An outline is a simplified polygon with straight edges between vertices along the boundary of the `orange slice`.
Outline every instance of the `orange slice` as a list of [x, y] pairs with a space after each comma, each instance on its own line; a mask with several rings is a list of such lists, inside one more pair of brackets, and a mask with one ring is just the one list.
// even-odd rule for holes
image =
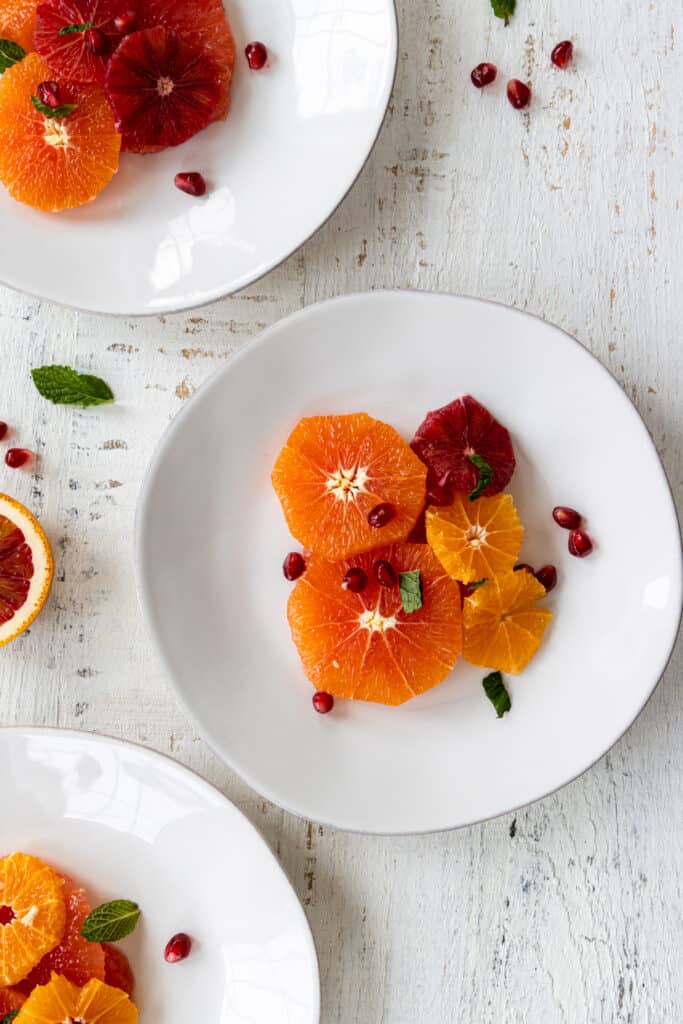
[[458, 494], [451, 506], [443, 507], [430, 506], [426, 514], [427, 539], [442, 564], [453, 578], [464, 584], [512, 571], [522, 544], [524, 530], [510, 495], [501, 494], [472, 501]]
[[36, 988], [25, 1002], [14, 1024], [138, 1024], [138, 1010], [124, 991], [111, 987], [94, 978], [80, 989], [65, 978], [53, 973], [50, 983]]
[[60, 942], [64, 933], [66, 916], [62, 879], [47, 865], [37, 858], [23, 853], [15, 853], [0, 860], [0, 986], [11, 986], [22, 980], [38, 962]]
[[[335, 563], [313, 557], [290, 596], [288, 614], [292, 635], [307, 675], [316, 688], [340, 697], [397, 705], [437, 685], [449, 674], [462, 650], [461, 605], [458, 585], [446, 573], [427, 545], [399, 543]], [[390, 589], [379, 584], [374, 576], [374, 563], [379, 560], [388, 561], [396, 573], [420, 571], [423, 607], [409, 614], [404, 611], [398, 584]], [[366, 573], [369, 582], [360, 594], [341, 588], [344, 577], [350, 567], [358, 567]]]
[[33, 37], [36, 20], [36, 12], [39, 0], [2, 0], [0, 7], [0, 39], [9, 39], [23, 47], [24, 50], [29, 51], [33, 49]]
[[33, 515], [22, 504], [7, 496], [0, 493], [0, 647], [8, 643], [28, 628], [43, 608], [49, 594], [53, 578], [54, 562], [50, 546], [45, 533]]
[[[394, 428], [363, 413], [349, 415], [311, 417], [300, 420], [279, 455], [272, 473], [272, 482], [280, 500], [291, 533], [303, 546], [332, 561], [406, 538], [421, 512], [425, 493], [426, 468]], [[372, 527], [367, 518], [377, 506], [384, 506], [388, 520], [384, 525]]]
[[463, 618], [464, 640], [463, 656], [469, 663], [517, 675], [522, 671], [538, 650], [545, 631], [553, 616], [550, 611], [536, 605], [546, 594], [545, 588], [530, 572], [522, 570], [498, 577], [477, 588], [464, 602]]

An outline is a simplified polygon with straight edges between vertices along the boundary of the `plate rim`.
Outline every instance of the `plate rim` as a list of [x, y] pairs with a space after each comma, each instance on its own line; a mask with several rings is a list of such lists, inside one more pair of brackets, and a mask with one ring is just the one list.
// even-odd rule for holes
[[[683, 621], [683, 538], [672, 487], [650, 431], [634, 403], [611, 372], [598, 357], [566, 330], [536, 314], [490, 299], [458, 293], [417, 289], [381, 288], [330, 297], [296, 310], [271, 324], [234, 354], [226, 364], [212, 373], [165, 428], [150, 457], [139, 490], [134, 519], [134, 570], [138, 600], [153, 647], [161, 663], [176, 701], [212, 751], [252, 789], [275, 805], [302, 820], [312, 820], [325, 827], [350, 834], [373, 836], [428, 836], [455, 831], [500, 818], [546, 799], [578, 780], [607, 755], [639, 719], [666, 671], [675, 650]], [[451, 826], [405, 830], [384, 829], [372, 830], [351, 827], [323, 818], [311, 818], [274, 794], [271, 788], [255, 783], [250, 773], [234, 762], [207, 731], [187, 702], [158, 635], [155, 616], [143, 570], [144, 556], [143, 521], [156, 470], [197, 396], [205, 390], [215, 388], [249, 353], [268, 345], [284, 324], [288, 325], [317, 312], [321, 308], [379, 297], [432, 296], [499, 308], [510, 314], [539, 321], [550, 330], [557, 332], [589, 358], [616, 388], [630, 414], [635, 417], [649, 442], [671, 503], [672, 518], [678, 540], [677, 553], [678, 612], [670, 646], [660, 666], [655, 671], [640, 706], [630, 721], [591, 762], [559, 785], [546, 789], [530, 800], [515, 804], [492, 815], [478, 816]]]

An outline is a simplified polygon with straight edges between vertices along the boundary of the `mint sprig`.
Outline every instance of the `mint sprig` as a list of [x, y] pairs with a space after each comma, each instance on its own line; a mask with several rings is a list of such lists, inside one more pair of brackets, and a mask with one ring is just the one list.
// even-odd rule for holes
[[410, 614], [422, 608], [423, 602], [421, 575], [420, 570], [399, 573], [399, 585], [400, 593], [403, 609], [406, 614]]
[[495, 16], [503, 20], [504, 20], [506, 27], [509, 23], [509, 20], [515, 12], [516, 4], [516, 0], [491, 0], [491, 5]]
[[488, 578], [482, 578], [482, 579], [472, 582], [466, 585], [468, 590], [472, 591], [477, 589], [482, 586], [488, 582]]
[[60, 119], [67, 117], [77, 109], [77, 105], [73, 104], [63, 104], [56, 107], [51, 107], [40, 100], [38, 96], [32, 95], [31, 100], [32, 104], [40, 113], [49, 118]]
[[71, 34], [83, 33], [93, 27], [92, 21], [79, 24], [70, 24], [61, 28], [58, 34], [61, 36]]
[[2, 1020], [0, 1024], [9, 1024], [19, 1015], [19, 1011], [20, 1010], [16, 1009], [9, 1012]]
[[474, 454], [468, 456], [469, 460], [475, 467], [479, 469], [479, 478], [478, 483], [474, 490], [468, 495], [470, 502], [480, 497], [484, 491], [489, 485], [493, 478], [493, 472], [489, 464], [480, 455]]
[[95, 908], [86, 918], [81, 927], [81, 936], [90, 942], [115, 942], [124, 938], [133, 932], [141, 915], [140, 907], [134, 902], [127, 900], [114, 900]]
[[[26, 54], [25, 50], [18, 44], [8, 39], [0, 39], [0, 74], [4, 73], [7, 69], [22, 60]], [[4, 1024], [4, 1022], [0, 1022], [0, 1024]]]
[[114, 401], [114, 395], [110, 387], [99, 377], [80, 373], [66, 366], [56, 365], [49, 365], [30, 370], [35, 385], [42, 396], [55, 404], [70, 405], [78, 405], [84, 407], [106, 404]]
[[501, 673], [496, 671], [491, 673], [483, 679], [482, 684], [486, 695], [495, 708], [497, 717], [502, 718], [504, 714], [511, 710], [511, 700], [503, 682]]

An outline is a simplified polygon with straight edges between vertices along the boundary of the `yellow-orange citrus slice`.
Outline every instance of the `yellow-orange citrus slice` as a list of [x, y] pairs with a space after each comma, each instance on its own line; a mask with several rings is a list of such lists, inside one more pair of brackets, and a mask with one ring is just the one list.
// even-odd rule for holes
[[546, 595], [545, 588], [529, 571], [521, 570], [491, 579], [465, 599], [463, 612], [464, 658], [472, 664], [516, 675], [522, 671], [538, 650], [544, 633], [552, 618], [552, 613], [537, 604]]
[[427, 539], [442, 564], [453, 578], [463, 583], [470, 583], [484, 578], [488, 579], [512, 570], [522, 544], [524, 531], [510, 494], [502, 494], [473, 501], [458, 494], [451, 506], [441, 507], [431, 506], [426, 513]]
[[48, 539], [34, 516], [20, 503], [4, 494], [0, 494], [0, 647], [8, 643], [28, 628], [43, 608], [50, 591], [54, 570], [54, 560]]
[[38, 858], [18, 851], [0, 860], [0, 986], [11, 986], [22, 980], [44, 955], [56, 947], [64, 934], [66, 919], [63, 879], [51, 868]]
[[94, 979], [81, 988], [54, 972], [49, 984], [35, 988], [21, 1009], [14, 1024], [138, 1024], [138, 1010], [125, 992]]

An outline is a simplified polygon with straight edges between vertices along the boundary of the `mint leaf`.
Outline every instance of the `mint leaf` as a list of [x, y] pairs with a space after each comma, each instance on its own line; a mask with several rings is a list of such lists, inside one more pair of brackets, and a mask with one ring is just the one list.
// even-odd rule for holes
[[493, 478], [493, 472], [490, 466], [481, 456], [475, 454], [467, 457], [479, 470], [479, 479], [477, 487], [468, 495], [470, 502], [480, 497], [485, 489], [489, 486]]
[[68, 116], [77, 109], [77, 105], [73, 104], [63, 104], [53, 108], [44, 103], [37, 96], [31, 95], [31, 101], [35, 108], [42, 114], [47, 117], [57, 119], [62, 119]]
[[24, 50], [19, 44], [7, 39], [0, 39], [0, 74], [21, 60], [26, 55]]
[[81, 24], [72, 24], [62, 27], [59, 31], [59, 36], [84, 32], [93, 27], [92, 20]]
[[10, 1024], [17, 1017], [19, 1013], [18, 1008], [8, 1013], [2, 1020], [0, 1024]]
[[491, 4], [495, 16], [503, 20], [504, 20], [506, 27], [509, 23], [509, 20], [515, 12], [516, 4], [516, 0], [491, 0]]
[[80, 373], [66, 366], [52, 365], [33, 369], [31, 373], [35, 385], [42, 396], [55, 404], [89, 406], [105, 404], [114, 401], [113, 393], [107, 384], [96, 376]]
[[95, 908], [87, 917], [83, 923], [80, 934], [89, 942], [114, 942], [119, 941], [133, 932], [141, 915], [140, 907], [134, 902], [127, 900], [114, 900]]
[[420, 609], [423, 605], [421, 575], [420, 570], [404, 572], [399, 573], [399, 585], [401, 598], [403, 609], [406, 614], [412, 613]]
[[502, 718], [504, 714], [511, 709], [511, 700], [503, 682], [500, 671], [495, 671], [484, 678], [482, 682], [486, 695], [493, 705], [495, 709], [498, 718]]
[[467, 584], [468, 591], [473, 591], [488, 582], [488, 578], [483, 578], [481, 579]]

